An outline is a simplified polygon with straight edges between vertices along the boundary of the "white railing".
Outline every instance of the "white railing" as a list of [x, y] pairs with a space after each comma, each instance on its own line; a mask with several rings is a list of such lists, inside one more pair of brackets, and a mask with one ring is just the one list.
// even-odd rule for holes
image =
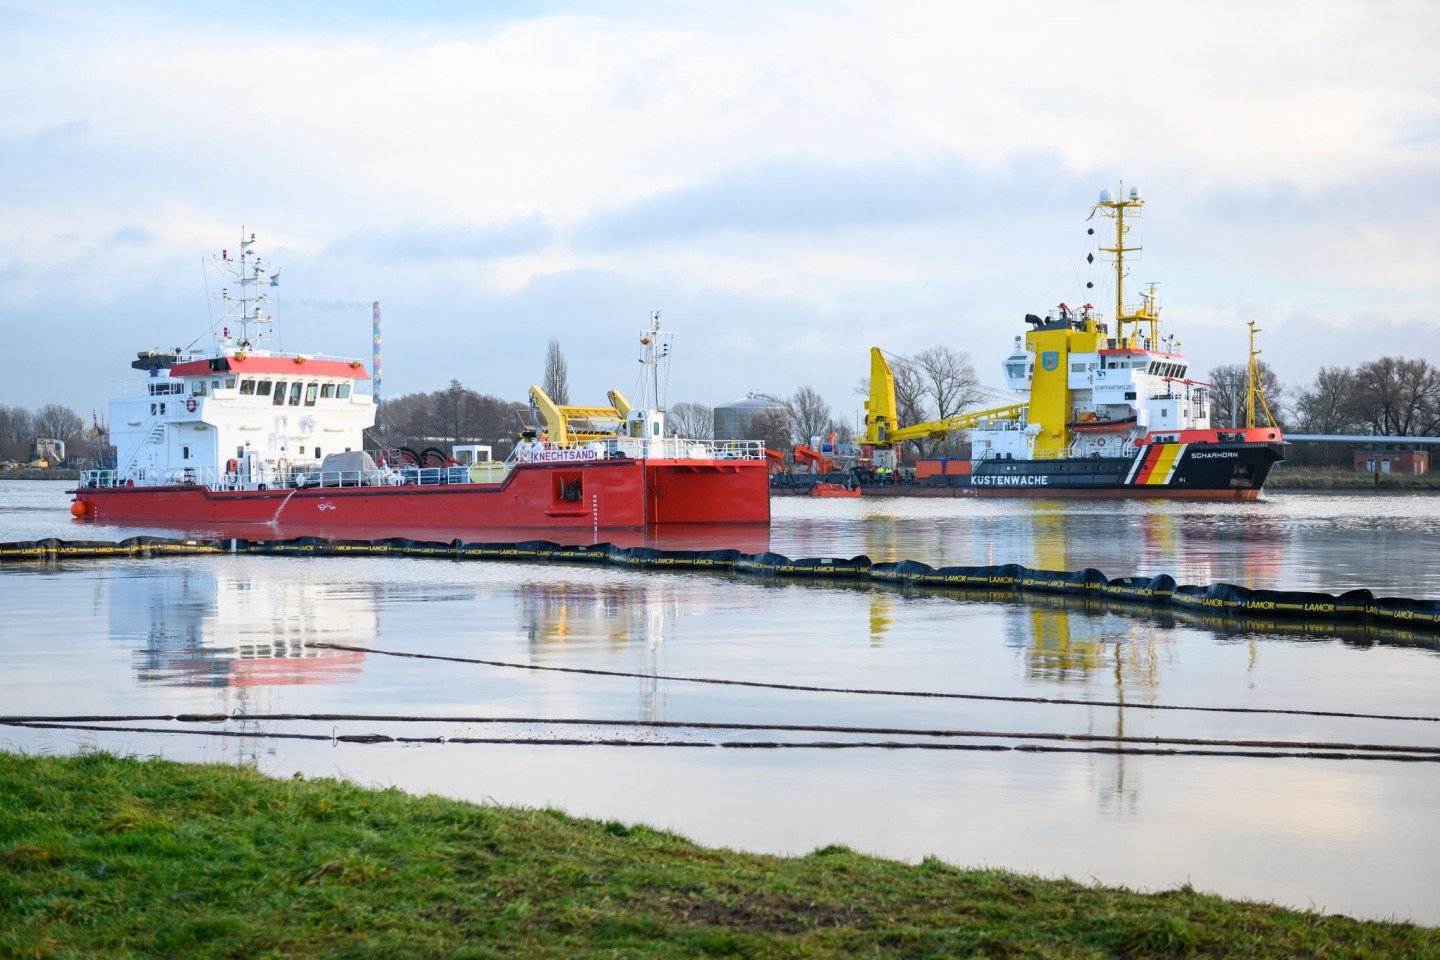
[[718, 460], [763, 460], [765, 456], [765, 443], [759, 440], [723, 441], [671, 438], [636, 438], [618, 437], [593, 441], [579, 446], [564, 446], [546, 441], [522, 441], [511, 456], [511, 462], [522, 463], [582, 462], [622, 458], [641, 459]]
[[236, 471], [204, 466], [172, 469], [161, 473], [128, 466], [123, 469], [99, 469], [83, 471], [80, 476], [81, 487], [117, 487], [181, 485], [199, 485], [218, 491], [406, 485], [434, 485], [502, 482], [517, 463], [583, 463], [611, 459], [764, 460], [764, 441], [712, 441], [708, 440], [617, 438], [570, 448], [542, 441], [519, 444], [509, 461], [425, 467], [403, 464], [362, 470], [322, 471], [318, 464], [292, 464], [280, 459], [253, 471], [242, 463]]

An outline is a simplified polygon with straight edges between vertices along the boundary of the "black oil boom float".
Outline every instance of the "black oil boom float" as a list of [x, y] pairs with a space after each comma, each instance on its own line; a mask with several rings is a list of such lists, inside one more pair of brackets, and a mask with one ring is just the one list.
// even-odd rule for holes
[[276, 541], [177, 539], [138, 536], [117, 542], [49, 539], [0, 543], [0, 562], [36, 562], [235, 554], [289, 557], [372, 556], [594, 564], [640, 570], [703, 570], [759, 576], [877, 583], [931, 591], [953, 591], [982, 599], [1019, 598], [1026, 594], [1063, 595], [1129, 605], [1136, 604], [1235, 619], [1258, 618], [1340, 624], [1371, 624], [1440, 634], [1440, 601], [1376, 595], [1360, 588], [1337, 595], [1318, 592], [1258, 590], [1230, 584], [1180, 585], [1170, 576], [1108, 578], [1093, 567], [1077, 571], [1034, 570], [1018, 564], [935, 567], [912, 560], [873, 562], [869, 557], [792, 559], [776, 553], [747, 554], [735, 549], [684, 551], [602, 544], [569, 546], [540, 540], [507, 543], [432, 542], [398, 538], [375, 540], [334, 540], [312, 537]]

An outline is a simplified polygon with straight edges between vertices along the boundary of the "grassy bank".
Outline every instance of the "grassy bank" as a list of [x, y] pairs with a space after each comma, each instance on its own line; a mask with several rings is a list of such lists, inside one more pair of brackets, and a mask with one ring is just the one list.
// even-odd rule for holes
[[1440, 930], [1395, 924], [1365, 923], [1213, 898], [1182, 889], [1152, 896], [989, 871], [960, 870], [932, 860], [913, 866], [829, 848], [795, 859], [704, 849], [676, 836], [640, 827], [573, 819], [552, 811], [498, 808], [361, 788], [337, 781], [272, 781], [244, 768], [119, 759], [102, 753], [64, 759], [0, 754], [0, 956], [209, 957], [322, 956], [446, 957], [733, 956], [758, 957], [950, 956], [1103, 957], [1440, 957]]
[[1440, 492], [1440, 476], [1410, 476], [1358, 473], [1346, 468], [1309, 467], [1283, 463], [1273, 469], [1265, 484], [1265, 490], [1361, 492]]

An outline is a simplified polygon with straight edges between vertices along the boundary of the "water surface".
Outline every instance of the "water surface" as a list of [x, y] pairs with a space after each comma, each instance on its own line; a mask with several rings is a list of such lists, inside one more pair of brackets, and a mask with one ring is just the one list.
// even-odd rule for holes
[[[272, 775], [332, 776], [485, 802], [555, 806], [575, 814], [672, 828], [703, 843], [795, 855], [835, 842], [880, 855], [1009, 868], [1156, 890], [1189, 883], [1202, 890], [1360, 916], [1440, 923], [1440, 833], [1432, 824], [1440, 770], [1434, 762], [1324, 758], [1312, 754], [1376, 755], [1339, 744], [1440, 748], [1440, 647], [1431, 636], [1291, 624], [1221, 621], [1091, 603], [919, 594], [879, 586], [794, 583], [721, 575], [438, 560], [221, 556], [0, 566], [0, 713], [12, 716], [228, 714], [226, 723], [138, 720], [92, 724], [116, 729], [4, 727], [0, 746], [62, 754], [92, 748], [181, 759], [249, 763]], [[1097, 567], [1110, 576], [1168, 573], [1189, 582], [1437, 596], [1435, 503], [1428, 498], [1276, 496], [1248, 505], [1094, 504], [1040, 501], [777, 501], [768, 547], [791, 556], [857, 556], [948, 564], [1017, 562], [1045, 568]], [[71, 522], [63, 484], [0, 482], [0, 539], [119, 539], [140, 532]], [[1052, 739], [1057, 735], [1200, 740], [1153, 755], [1133, 739], [1117, 754], [1112, 741]], [[1221, 740], [1333, 745], [1279, 750], [1226, 746]], [[364, 719], [263, 720], [278, 713]], [[401, 741], [361, 744], [344, 739], [370, 733]], [[1238, 708], [1262, 712], [1150, 709], [1157, 706]], [[700, 724], [754, 724], [760, 729], [710, 729]]]

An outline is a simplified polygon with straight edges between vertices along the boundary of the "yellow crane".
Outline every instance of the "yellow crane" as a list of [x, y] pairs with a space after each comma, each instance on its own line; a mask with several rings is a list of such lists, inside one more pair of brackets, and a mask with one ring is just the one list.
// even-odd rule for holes
[[607, 395], [612, 407], [587, 407], [556, 404], [540, 386], [532, 386], [529, 392], [532, 405], [545, 421], [547, 440], [560, 446], [579, 445], [596, 440], [608, 439], [624, 435], [627, 418], [631, 408], [625, 397], [617, 390], [609, 390]]
[[966, 413], [910, 425], [899, 425], [893, 373], [880, 348], [871, 347], [870, 397], [865, 404], [865, 434], [862, 442], [873, 447], [875, 451], [873, 462], [876, 468], [893, 470], [895, 466], [894, 446], [906, 441], [929, 438], [940, 439], [953, 432], [971, 429], [988, 420], [1014, 420], [1025, 411], [1027, 403], [1020, 403]]

